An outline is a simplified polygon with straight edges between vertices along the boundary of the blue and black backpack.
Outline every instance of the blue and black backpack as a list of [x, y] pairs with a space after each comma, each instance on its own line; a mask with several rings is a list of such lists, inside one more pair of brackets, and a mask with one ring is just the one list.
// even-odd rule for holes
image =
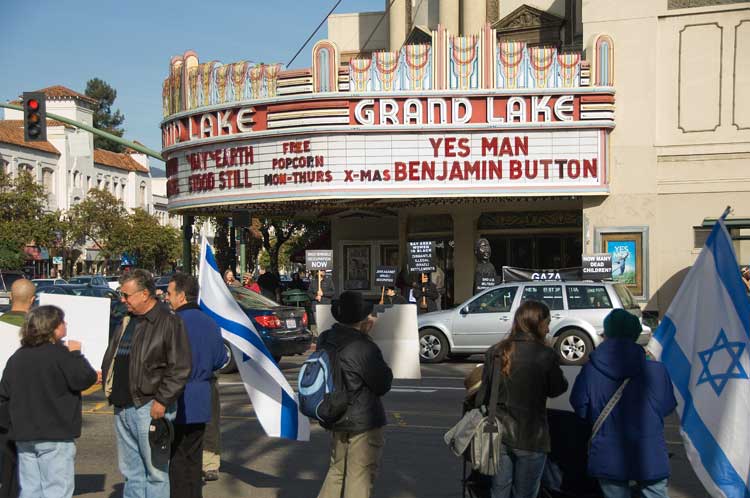
[[334, 425], [345, 413], [349, 403], [349, 397], [344, 385], [343, 376], [338, 357], [341, 351], [350, 341], [345, 344], [337, 345], [320, 337], [325, 340], [318, 343], [316, 351], [310, 355], [301, 367], [298, 378], [299, 403], [301, 413], [320, 422], [324, 426]]

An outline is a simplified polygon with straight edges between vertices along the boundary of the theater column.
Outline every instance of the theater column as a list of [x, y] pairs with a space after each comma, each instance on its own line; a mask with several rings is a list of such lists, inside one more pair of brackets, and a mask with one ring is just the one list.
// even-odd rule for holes
[[452, 213], [453, 223], [454, 255], [454, 303], [460, 303], [472, 296], [475, 265], [474, 246], [477, 235], [476, 231], [477, 223], [480, 213], [476, 211], [462, 210]]
[[194, 216], [188, 215], [183, 215], [183, 225], [182, 229], [183, 235], [183, 259], [183, 271], [189, 274], [193, 274], [192, 247], [193, 226]]

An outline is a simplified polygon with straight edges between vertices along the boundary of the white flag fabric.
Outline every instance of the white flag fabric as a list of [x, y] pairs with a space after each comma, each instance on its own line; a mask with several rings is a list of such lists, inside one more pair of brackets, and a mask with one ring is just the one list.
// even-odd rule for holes
[[695, 472], [711, 496], [727, 498], [749, 498], [750, 450], [750, 360], [748, 348], [750, 333], [750, 304], [739, 272], [731, 239], [722, 217], [714, 226], [704, 248], [683, 282], [648, 348], [667, 367], [675, 388], [681, 425], [681, 432], [688, 457]]
[[200, 287], [199, 306], [221, 326], [222, 335], [231, 345], [233, 354], [243, 383], [252, 403], [255, 413], [267, 436], [303, 441], [309, 440], [310, 430], [308, 418], [299, 412], [297, 396], [269, 352], [251, 321], [237, 303], [224, 282], [215, 259], [213, 250], [203, 236], [199, 274], [199, 283]]

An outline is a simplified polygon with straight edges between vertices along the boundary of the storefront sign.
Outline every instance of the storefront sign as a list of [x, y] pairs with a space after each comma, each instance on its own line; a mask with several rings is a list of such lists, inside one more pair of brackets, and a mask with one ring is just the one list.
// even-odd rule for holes
[[410, 241], [408, 244], [408, 271], [411, 273], [430, 273], [436, 270], [435, 261], [435, 241]]
[[585, 280], [597, 280], [612, 279], [612, 254], [604, 254], [582, 255], [582, 278]]
[[305, 253], [305, 262], [307, 270], [333, 270], [333, 250], [307, 250]]
[[527, 192], [606, 192], [606, 161], [604, 132], [599, 130], [538, 131], [482, 133], [338, 134], [319, 136], [297, 137], [293, 140], [268, 138], [222, 146], [201, 147], [178, 153], [167, 161], [169, 208], [230, 201], [234, 202], [284, 198], [390, 197], [404, 196], [511, 195]]
[[398, 267], [388, 266], [377, 266], [375, 273], [375, 285], [379, 287], [390, 287], [395, 286], [398, 271]]

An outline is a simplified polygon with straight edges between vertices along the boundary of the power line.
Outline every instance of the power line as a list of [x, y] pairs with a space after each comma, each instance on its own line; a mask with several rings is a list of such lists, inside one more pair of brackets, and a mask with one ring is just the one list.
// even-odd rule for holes
[[299, 49], [287, 64], [286, 67], [289, 68], [292, 63], [310, 41], [315, 35], [322, 26], [327, 20], [330, 15], [331, 15], [341, 2], [343, 0], [338, 0], [328, 13], [312, 33], [302, 45]]

